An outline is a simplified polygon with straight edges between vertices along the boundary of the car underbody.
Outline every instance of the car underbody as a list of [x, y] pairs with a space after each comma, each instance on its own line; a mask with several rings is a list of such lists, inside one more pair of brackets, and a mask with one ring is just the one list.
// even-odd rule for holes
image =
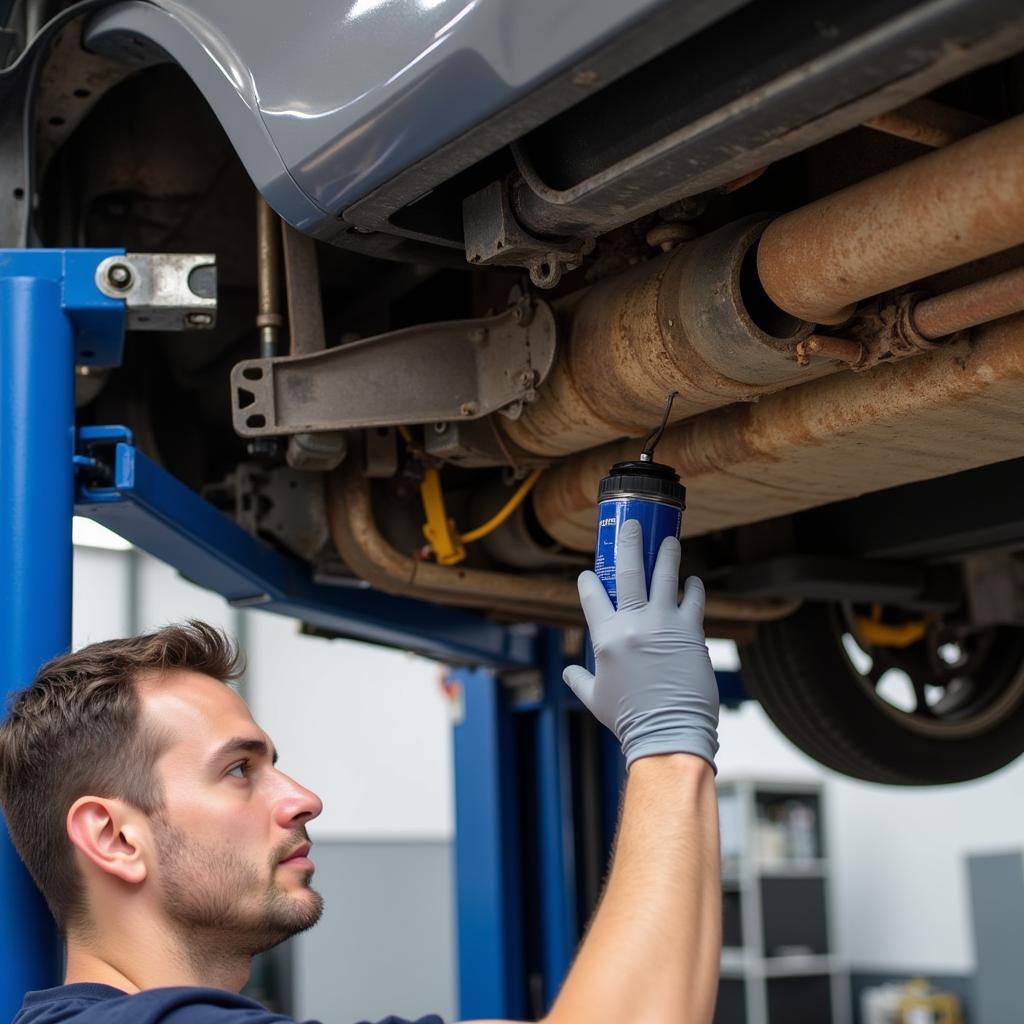
[[1024, 13], [1013, 3], [752, 4], [710, 10], [696, 27], [692, 5], [663, 4], [536, 88], [317, 221], [295, 223], [258, 180], [194, 72], [101, 3], [58, 11], [32, 44], [15, 7], [5, 81], [6, 245], [124, 247], [109, 287], [130, 290], [145, 268], [132, 253], [210, 254], [196, 266], [217, 266], [216, 320], [201, 313], [184, 335], [135, 321], [120, 368], [78, 367], [79, 423], [126, 423], [148, 455], [264, 540], [313, 565], [318, 580], [352, 582], [510, 620], [581, 627], [574, 578], [593, 561], [597, 484], [614, 462], [634, 457], [674, 391], [671, 419], [657, 451], [687, 485], [683, 560], [708, 586], [707, 633], [739, 642], [746, 685], [784, 732], [817, 760], [854, 776], [902, 785], [958, 781], [998, 769], [1024, 749]]

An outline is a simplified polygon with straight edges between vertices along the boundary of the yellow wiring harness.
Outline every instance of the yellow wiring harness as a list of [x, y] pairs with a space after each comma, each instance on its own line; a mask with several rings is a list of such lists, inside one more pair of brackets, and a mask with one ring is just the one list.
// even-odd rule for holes
[[875, 603], [872, 607], [870, 617], [857, 616], [855, 622], [858, 639], [871, 646], [902, 648], [908, 647], [924, 637], [930, 624], [930, 619], [924, 618], [895, 625], [882, 622], [882, 606]]
[[506, 504], [490, 519], [480, 526], [462, 535], [462, 542], [469, 543], [475, 541], [491, 533], [505, 522], [522, 502], [538, 480], [542, 472], [542, 468], [536, 468], [525, 478]]
[[[541, 475], [543, 468], [535, 469], [526, 477], [503, 507], [485, 523], [463, 534], [458, 532], [455, 522], [447, 516], [438, 468], [431, 467], [426, 469], [420, 488], [425, 517], [423, 532], [433, 552], [437, 562], [442, 565], [455, 565], [466, 558], [465, 545], [485, 537], [503, 524], [522, 503]], [[398, 431], [407, 445], [413, 443], [413, 437], [408, 427], [400, 425]]]

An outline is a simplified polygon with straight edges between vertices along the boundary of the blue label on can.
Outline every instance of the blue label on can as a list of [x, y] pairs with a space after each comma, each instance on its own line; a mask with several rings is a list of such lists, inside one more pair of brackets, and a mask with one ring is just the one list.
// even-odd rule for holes
[[644, 568], [648, 594], [655, 560], [662, 541], [669, 536], [680, 537], [682, 512], [678, 506], [634, 497], [607, 498], [599, 503], [599, 517], [594, 570], [611, 598], [613, 604], [617, 606], [615, 575], [615, 550], [618, 531], [627, 520], [634, 519], [640, 523], [643, 533]]

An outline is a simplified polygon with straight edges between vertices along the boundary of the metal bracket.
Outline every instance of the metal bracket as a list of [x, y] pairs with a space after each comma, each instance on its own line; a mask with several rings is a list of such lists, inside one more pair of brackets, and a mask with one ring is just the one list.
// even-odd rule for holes
[[366, 427], [476, 419], [533, 400], [537, 385], [545, 379], [553, 364], [556, 344], [555, 319], [548, 305], [524, 300], [495, 317], [418, 326], [305, 355], [246, 360], [236, 365], [231, 372], [232, 413], [236, 433], [247, 438]]
[[528, 269], [532, 283], [538, 287], [547, 289], [557, 286], [563, 273], [580, 265], [584, 255], [593, 250], [595, 240], [538, 238], [525, 231], [517, 220], [511, 207], [507, 179], [494, 182], [463, 200], [463, 213], [466, 259], [473, 265], [521, 266]]
[[299, 471], [287, 466], [268, 467], [260, 463], [242, 461], [220, 482], [205, 486], [200, 493], [203, 497], [228, 514], [252, 536], [270, 538], [301, 558], [312, 560], [323, 550], [329, 539], [323, 476]]
[[96, 268], [95, 283], [100, 292], [108, 297], [125, 300], [126, 327], [133, 330], [166, 331], [213, 328], [216, 317], [216, 257], [212, 254], [128, 253], [104, 259]]

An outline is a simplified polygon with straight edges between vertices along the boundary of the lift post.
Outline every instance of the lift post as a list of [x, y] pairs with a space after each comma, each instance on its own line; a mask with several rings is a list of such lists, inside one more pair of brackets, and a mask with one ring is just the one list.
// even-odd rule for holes
[[462, 717], [454, 732], [456, 808], [455, 850], [459, 948], [459, 1018], [538, 1019], [549, 1010], [568, 970], [586, 922], [596, 905], [611, 847], [626, 768], [616, 739], [597, 723], [564, 684], [561, 673], [568, 662], [560, 630], [545, 629], [533, 671], [500, 674], [486, 671], [452, 670], [448, 682], [458, 690]]
[[[104, 359], [123, 336], [123, 302], [103, 297], [93, 281], [97, 264], [115, 250], [65, 252], [30, 250], [0, 253], [0, 557], [0, 574], [4, 588], [4, 614], [0, 622], [0, 670], [5, 696], [27, 685], [43, 662], [68, 650], [71, 638], [73, 465], [74, 447], [74, 371], [76, 356], [88, 362]], [[13, 1019], [25, 992], [58, 983], [59, 945], [49, 913], [11, 844], [5, 828], [0, 838], [0, 950], [0, 1020]]]

